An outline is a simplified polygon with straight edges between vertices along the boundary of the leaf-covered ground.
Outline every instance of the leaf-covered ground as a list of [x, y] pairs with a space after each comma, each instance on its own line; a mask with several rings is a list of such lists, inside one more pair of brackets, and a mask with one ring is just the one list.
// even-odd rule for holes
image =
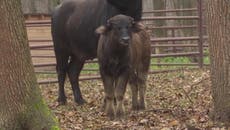
[[186, 129], [208, 129], [213, 126], [213, 124], [210, 118], [211, 102], [210, 79], [208, 70], [194, 69], [190, 70], [182, 70], [174, 72], [160, 74], [150, 75], [148, 79], [148, 87], [146, 93], [147, 110], [138, 112], [131, 111], [130, 89], [127, 90], [124, 103], [126, 108], [126, 116], [123, 120], [117, 121], [110, 121], [100, 109], [103, 96], [103, 89], [102, 82], [98, 80], [86, 81], [80, 82], [83, 96], [89, 102], [85, 105], [81, 106], [76, 105], [73, 101], [73, 97], [71, 88], [68, 82], [65, 88], [68, 99], [67, 105], [63, 106], [58, 106], [56, 102], [57, 94], [57, 84], [43, 85], [41, 87], [43, 95], [49, 106], [57, 117], [63, 130], [92, 129], [123, 129], [142, 130], [146, 129], [161, 130], [168, 130], [173, 129], [177, 130]]

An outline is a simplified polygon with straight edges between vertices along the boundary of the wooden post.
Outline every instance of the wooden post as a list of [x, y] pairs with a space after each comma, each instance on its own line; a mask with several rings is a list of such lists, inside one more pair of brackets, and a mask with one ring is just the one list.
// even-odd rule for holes
[[203, 62], [203, 56], [204, 58], [203, 51], [203, 15], [202, 4], [202, 0], [197, 0], [198, 6], [198, 16], [199, 14], [198, 26], [199, 40], [198, 39], [199, 53], [199, 67], [202, 68], [204, 63]]

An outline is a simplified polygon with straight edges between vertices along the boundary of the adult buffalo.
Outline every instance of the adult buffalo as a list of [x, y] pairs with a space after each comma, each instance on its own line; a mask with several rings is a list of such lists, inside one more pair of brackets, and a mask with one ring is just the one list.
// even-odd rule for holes
[[99, 26], [105, 24], [108, 18], [118, 14], [124, 14], [133, 17], [135, 21], [139, 21], [141, 19], [142, 7], [142, 0], [69, 0], [64, 2], [55, 9], [52, 15], [52, 20], [51, 24], [52, 36], [54, 45], [54, 49], [56, 57], [57, 66], [56, 66], [58, 77], [59, 88], [58, 95], [58, 100], [59, 104], [66, 104], [66, 98], [64, 90], [64, 84], [67, 73], [72, 87], [75, 102], [79, 104], [83, 104], [86, 102], [82, 97], [81, 92], [79, 86], [79, 75], [81, 71], [86, 60], [95, 58], [97, 53], [97, 47], [99, 36], [98, 34], [95, 34], [95, 29]]

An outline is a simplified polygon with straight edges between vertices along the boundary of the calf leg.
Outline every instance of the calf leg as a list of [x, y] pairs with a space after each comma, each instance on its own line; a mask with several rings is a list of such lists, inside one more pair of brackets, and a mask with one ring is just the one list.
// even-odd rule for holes
[[114, 102], [113, 98], [114, 100], [114, 93], [108, 94], [110, 93], [106, 93], [105, 95], [106, 101], [106, 106], [105, 111], [107, 115], [110, 119], [111, 120], [113, 120], [115, 116]]
[[[101, 107], [101, 112], [104, 112], [105, 111], [106, 103], [106, 99], [104, 97]], [[116, 104], [116, 98], [114, 96], [114, 104], [116, 107], [117, 102]]]
[[146, 85], [147, 84], [143, 83], [141, 85], [140, 83], [139, 90], [139, 98], [140, 96], [139, 101], [139, 108], [140, 110], [144, 110], [145, 108], [145, 97]]
[[106, 104], [106, 98], [104, 96], [103, 101], [101, 107], [101, 112], [105, 112]]
[[107, 117], [108, 115], [110, 119], [113, 120], [115, 116], [114, 103], [114, 88], [115, 88], [114, 86], [112, 77], [106, 76], [102, 74], [102, 78], [104, 86], [105, 98], [103, 106], [105, 106], [105, 111], [107, 115]]
[[65, 53], [59, 52], [54, 53], [56, 54], [56, 64], [57, 62], [56, 69], [58, 77], [58, 82], [59, 86], [58, 93], [58, 101], [60, 105], [64, 105], [66, 102], [66, 98], [64, 89], [64, 85], [66, 77], [67, 70], [68, 66], [68, 55], [65, 54]]
[[130, 83], [131, 90], [132, 94], [132, 110], [138, 110], [139, 109], [138, 100], [138, 86], [136, 84], [132, 83]]
[[80, 105], [84, 104], [86, 102], [83, 98], [80, 90], [79, 83], [79, 79], [80, 71], [82, 70], [84, 63], [84, 61], [77, 60], [76, 58], [71, 57], [71, 60], [69, 64], [68, 70], [68, 74], [71, 85], [73, 92], [75, 102]]
[[142, 75], [139, 75], [138, 78], [138, 82], [139, 96], [139, 108], [140, 110], [144, 110], [145, 108], [145, 97], [146, 85], [147, 75], [147, 71], [146, 73], [142, 73]]
[[127, 81], [128, 83], [128, 76], [126, 75], [122, 75], [124, 76], [120, 76], [117, 81], [116, 84], [115, 93], [115, 97], [117, 102], [116, 113], [117, 118], [122, 118], [124, 115], [124, 107], [123, 103], [124, 95], [126, 91]]

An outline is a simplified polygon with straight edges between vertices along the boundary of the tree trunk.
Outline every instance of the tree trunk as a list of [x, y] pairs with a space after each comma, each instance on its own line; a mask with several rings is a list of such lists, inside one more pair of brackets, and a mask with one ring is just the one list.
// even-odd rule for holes
[[230, 120], [230, 5], [230, 1], [228, 0], [207, 0], [207, 22], [208, 26], [209, 44], [210, 51], [211, 67], [212, 92], [214, 107], [214, 120], [225, 122], [229, 122]]
[[55, 120], [42, 99], [40, 91], [37, 84], [35, 75], [30, 55], [28, 42], [21, 9], [21, 4], [20, 0], [0, 0], [0, 28], [1, 32], [0, 37], [0, 87], [0, 130], [42, 130], [59, 129]]

